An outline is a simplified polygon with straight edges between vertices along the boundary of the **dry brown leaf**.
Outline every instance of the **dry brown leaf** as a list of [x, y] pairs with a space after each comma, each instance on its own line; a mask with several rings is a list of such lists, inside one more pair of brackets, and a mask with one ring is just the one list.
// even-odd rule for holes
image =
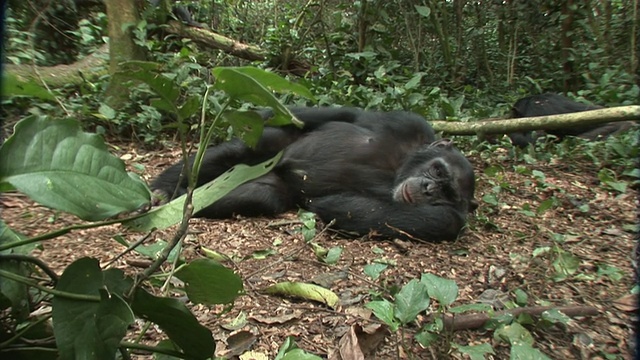
[[638, 306], [637, 295], [633, 294], [629, 294], [614, 301], [613, 302], [613, 306], [617, 309], [623, 311], [629, 312], [633, 312], [637, 310]]
[[285, 314], [278, 316], [266, 316], [254, 315], [249, 317], [258, 322], [270, 325], [275, 324], [283, 324], [290, 321], [294, 319], [298, 319], [302, 313], [300, 311], [296, 311], [289, 314]]
[[383, 341], [388, 332], [386, 326], [378, 324], [372, 324], [365, 327], [355, 324], [349, 330], [339, 341], [339, 349], [331, 354], [329, 360], [363, 360], [371, 357]]

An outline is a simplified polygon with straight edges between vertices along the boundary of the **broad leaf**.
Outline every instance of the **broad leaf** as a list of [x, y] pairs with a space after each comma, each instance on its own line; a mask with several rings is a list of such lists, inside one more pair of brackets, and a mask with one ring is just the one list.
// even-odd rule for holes
[[427, 286], [429, 296], [435, 299], [443, 306], [447, 306], [454, 302], [458, 295], [458, 288], [455, 281], [442, 278], [432, 274], [423, 274], [420, 281]]
[[243, 286], [242, 279], [231, 270], [216, 262], [208, 259], [197, 259], [179, 269], [174, 275], [186, 284], [186, 293], [190, 300], [195, 303], [210, 305], [232, 303], [243, 291]]
[[55, 99], [53, 95], [45, 88], [39, 84], [33, 81], [21, 81], [14, 75], [4, 71], [2, 82], [2, 89], [1, 93], [5, 96], [19, 96], [19, 95], [36, 97], [45, 100], [54, 101]]
[[365, 304], [365, 307], [372, 310], [375, 316], [388, 326], [392, 332], [398, 331], [399, 325], [394, 316], [395, 309], [394, 304], [386, 300], [376, 300]]
[[88, 296], [88, 300], [77, 300], [58, 295], [53, 298], [53, 328], [61, 359], [113, 359], [115, 355], [120, 342], [125, 336], [128, 326], [132, 324], [134, 320], [133, 314], [127, 303], [116, 293], [111, 293], [105, 289], [102, 272], [96, 259], [82, 258], [69, 265], [61, 276], [55, 290], [59, 291]]
[[[311, 100], [315, 100], [313, 95], [305, 86], [291, 82], [282, 77], [278, 74], [254, 67], [234, 67], [230, 68], [227, 68], [249, 76], [262, 85], [272, 91], [283, 93], [293, 93]], [[215, 75], [217, 70], [213, 70]]]
[[212, 70], [212, 72], [216, 78], [214, 88], [224, 91], [232, 100], [248, 102], [260, 106], [270, 108], [274, 111], [274, 116], [267, 121], [267, 125], [283, 125], [292, 124], [301, 127], [303, 123], [296, 119], [289, 109], [280, 103], [269, 88], [269, 84], [262, 83], [251, 75], [247, 74], [246, 68], [230, 68], [220, 67]]
[[513, 344], [511, 348], [510, 359], [513, 360], [552, 360], [539, 350], [535, 348], [528, 344], [520, 343], [518, 344]]
[[211, 331], [199, 323], [195, 317], [186, 307], [183, 303], [176, 299], [170, 298], [163, 298], [154, 296], [142, 289], [137, 289], [135, 295], [132, 305], [133, 310], [137, 315], [158, 325], [168, 336], [189, 358], [196, 359], [205, 359], [213, 356], [215, 348], [215, 343]]
[[469, 356], [471, 360], [483, 360], [487, 357], [484, 356], [487, 354], [495, 355], [494, 351], [491, 345], [487, 343], [475, 345], [467, 346], [458, 345], [454, 343], [452, 346], [458, 350], [461, 354], [465, 354]]
[[395, 316], [402, 324], [406, 324], [416, 319], [417, 315], [428, 308], [430, 303], [429, 296], [427, 292], [427, 287], [418, 280], [414, 279], [402, 287], [395, 297], [395, 308], [396, 306]]
[[173, 80], [160, 74], [162, 68], [161, 64], [152, 62], [136, 61], [129, 61], [121, 64], [119, 71], [115, 74], [116, 76], [130, 79], [140, 81], [146, 84], [168, 104], [175, 104], [180, 94], [180, 88]]
[[[210, 205], [221, 198], [239, 185], [256, 178], [267, 173], [276, 165], [282, 155], [281, 154], [263, 163], [250, 167], [242, 164], [237, 165], [214, 180], [198, 188], [194, 192], [193, 199], [194, 213]], [[162, 206], [153, 209], [144, 215], [135, 219], [123, 223], [136, 231], [148, 231], [152, 229], [164, 229], [180, 222], [182, 218], [184, 203], [187, 195], [183, 195]]]
[[[28, 317], [30, 310], [30, 304], [27, 285], [4, 277], [0, 277], [0, 297], [4, 297], [6, 302], [0, 300], [0, 309], [4, 310], [10, 307], [11, 311], [13, 317], [19, 320], [23, 320]], [[17, 275], [28, 277], [31, 271], [31, 266], [22, 261], [0, 260], [0, 270], [7, 271]], [[0, 245], [13, 243], [24, 239], [24, 237], [10, 229], [4, 221], [0, 220]], [[36, 243], [13, 248], [0, 252], [3, 255], [27, 255], [36, 247]]]
[[149, 202], [150, 194], [146, 184], [134, 174], [127, 173], [123, 162], [109, 153], [101, 137], [97, 135], [82, 132], [77, 121], [70, 119], [53, 120], [44, 117], [28, 116], [16, 125], [15, 132], [0, 149], [0, 184], [9, 184], [43, 205], [68, 212], [86, 220], [95, 221], [114, 216], [120, 213], [137, 209]]
[[263, 132], [264, 122], [261, 116], [256, 111], [225, 111], [222, 116], [231, 124], [233, 132], [235, 136], [242, 139], [248, 146], [252, 147], [256, 146]]

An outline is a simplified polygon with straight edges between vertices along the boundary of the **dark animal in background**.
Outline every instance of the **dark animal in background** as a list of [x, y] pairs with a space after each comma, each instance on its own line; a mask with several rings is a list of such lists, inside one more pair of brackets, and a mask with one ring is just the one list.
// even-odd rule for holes
[[[512, 107], [511, 118], [517, 118], [543, 116], [572, 113], [604, 108], [600, 106], [580, 103], [561, 95], [550, 93], [529, 96], [518, 100]], [[631, 128], [634, 122], [624, 121], [626, 122], [615, 122], [585, 126], [557, 129], [545, 131], [525, 132], [518, 132], [508, 134], [513, 144], [519, 147], [526, 147], [527, 145], [535, 143], [537, 139], [546, 133], [551, 134], [561, 139], [567, 136], [576, 136], [590, 140], [599, 140]]]
[[[176, 18], [188, 25], [196, 27], [200, 27], [202, 28], [207, 27], [203, 24], [195, 21], [192, 16], [188, 8], [184, 6], [180, 5], [173, 5], [171, 9]], [[148, 0], [152, 7], [157, 7], [161, 5], [161, 1], [167, 1], [165, 0]], [[172, 0], [171, 3], [176, 2]]]
[[[238, 163], [252, 165], [261, 162], [284, 150], [283, 157], [270, 173], [240, 186], [215, 203], [199, 212], [196, 216], [212, 218], [227, 218], [237, 214], [246, 216], [275, 215], [300, 207], [316, 213], [325, 223], [335, 219], [334, 228], [361, 235], [371, 234], [386, 237], [412, 237], [429, 241], [453, 240], [465, 225], [467, 214], [477, 206], [474, 197], [475, 178], [471, 164], [453, 145], [449, 139], [436, 140], [433, 130], [424, 118], [409, 112], [373, 112], [350, 108], [301, 108], [291, 110], [305, 125], [302, 130], [293, 126], [277, 127], [266, 127], [257, 146], [252, 149], [237, 139], [211, 147], [206, 151], [197, 187], [212, 180]], [[177, 183], [183, 166], [181, 162], [164, 171], [152, 184], [152, 188], [164, 194], [183, 194], [186, 190], [186, 182]], [[269, 118], [270, 112], [263, 112], [263, 118]]]

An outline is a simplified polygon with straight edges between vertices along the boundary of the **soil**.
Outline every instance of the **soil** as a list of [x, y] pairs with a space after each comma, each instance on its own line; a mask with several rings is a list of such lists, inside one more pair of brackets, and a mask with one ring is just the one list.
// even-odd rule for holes
[[[453, 306], [476, 303], [492, 294], [501, 299], [490, 302], [499, 310], [520, 290], [527, 294], [527, 306], [587, 306], [597, 309], [597, 315], [576, 316], [567, 324], [548, 327], [527, 326], [535, 341], [533, 346], [553, 359], [632, 359], [636, 301], [632, 294], [635, 272], [635, 244], [632, 229], [637, 220], [638, 192], [632, 188], [621, 194], [601, 184], [592, 162], [576, 159], [532, 165], [515, 161], [506, 151], [493, 153], [490, 158], [472, 157], [477, 177], [476, 197], [481, 206], [469, 219], [468, 228], [457, 241], [437, 244], [388, 240], [350, 239], [323, 229], [320, 223], [314, 241], [326, 248], [340, 247], [344, 250], [337, 264], [328, 265], [318, 260], [299, 232], [300, 222], [294, 212], [274, 218], [239, 218], [220, 221], [194, 219], [182, 255], [188, 260], [204, 257], [204, 249], [214, 250], [232, 259], [225, 263], [244, 279], [245, 294], [236, 300], [232, 308], [191, 306], [197, 318], [213, 332], [217, 343], [216, 355], [231, 358], [251, 350], [253, 358], [273, 358], [287, 337], [293, 336], [299, 348], [335, 360], [340, 350], [344, 359], [351, 359], [349, 335], [355, 328], [371, 336], [361, 338], [360, 347], [375, 345], [366, 358], [466, 359], [453, 345], [492, 344], [495, 354], [487, 358], [509, 358], [509, 346], [493, 337], [493, 332], [479, 329], [458, 330], [448, 334], [429, 348], [421, 348], [411, 337], [429, 320], [426, 314], [419, 315], [417, 322], [396, 333], [389, 333], [364, 305], [381, 294], [389, 299], [389, 292], [427, 273], [454, 280], [460, 289]], [[33, 254], [46, 262], [59, 274], [72, 262], [82, 257], [95, 257], [104, 265], [126, 249], [112, 238], [120, 234], [131, 243], [142, 236], [115, 225], [98, 229], [77, 231], [43, 243]], [[40, 234], [76, 223], [78, 219], [40, 207], [21, 194], [9, 194], [2, 197], [3, 218], [11, 227], [29, 235]], [[338, 294], [342, 302], [334, 309], [310, 300], [294, 299], [265, 294], [261, 291], [276, 282], [296, 281], [323, 285]], [[177, 159], [177, 151], [146, 152], [128, 144], [112, 148], [129, 166], [144, 164], [144, 177], [150, 179]], [[131, 274], [142, 271], [148, 259], [132, 251], [111, 264]], [[564, 279], [557, 280], [558, 272], [554, 264], [562, 252], [579, 258], [579, 267]], [[390, 264], [376, 281], [363, 274], [363, 266], [377, 262]], [[153, 344], [165, 337], [153, 326], [144, 338], [144, 343]], [[171, 239], [171, 231], [154, 232], [148, 242]], [[553, 199], [553, 206], [537, 214], [536, 209], [551, 203]], [[237, 327], [232, 321], [245, 318]], [[434, 301], [429, 312], [438, 308]], [[140, 323], [131, 332], [139, 331]]]

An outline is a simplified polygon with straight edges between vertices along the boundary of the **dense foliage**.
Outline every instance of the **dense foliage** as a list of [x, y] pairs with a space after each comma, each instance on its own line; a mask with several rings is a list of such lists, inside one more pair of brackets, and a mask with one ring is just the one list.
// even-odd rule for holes
[[[514, 100], [526, 94], [545, 91], [562, 92], [605, 106], [633, 104], [638, 97], [637, 19], [633, 19], [634, 0], [590, 2], [546, 1], [542, 2], [450, 1], [397, 1], [367, 0], [351, 2], [329, 1], [268, 1], [234, 2], [211, 0], [185, 3], [196, 20], [216, 32], [244, 43], [256, 45], [268, 51], [267, 61], [255, 64], [275, 69], [302, 82], [317, 95], [319, 105], [336, 104], [385, 109], [400, 108], [416, 111], [434, 119], [451, 118], [474, 119], [503, 115]], [[33, 0], [29, 2], [12, 1], [8, 19], [7, 61], [14, 64], [54, 65], [78, 60], [105, 42], [107, 33], [105, 11], [99, 2], [66, 0], [53, 6], [49, 2]], [[5, 100], [8, 113], [65, 111], [113, 132], [153, 142], [168, 119], [148, 104], [148, 93], [141, 87], [131, 89], [129, 106], [114, 113], [96, 112], [108, 79], [89, 79], [55, 91], [59, 104], [28, 102], [18, 98]], [[209, 76], [207, 69], [213, 66], [242, 64], [247, 62], [163, 30], [163, 26], [154, 22], [153, 11], [147, 9], [133, 31], [139, 45], [150, 51], [149, 58], [167, 64], [165, 71], [178, 79], [188, 93], [201, 94]], [[285, 103], [302, 101], [292, 98], [284, 98]], [[41, 17], [32, 9], [44, 9]], [[53, 19], [66, 25], [62, 28]]]

